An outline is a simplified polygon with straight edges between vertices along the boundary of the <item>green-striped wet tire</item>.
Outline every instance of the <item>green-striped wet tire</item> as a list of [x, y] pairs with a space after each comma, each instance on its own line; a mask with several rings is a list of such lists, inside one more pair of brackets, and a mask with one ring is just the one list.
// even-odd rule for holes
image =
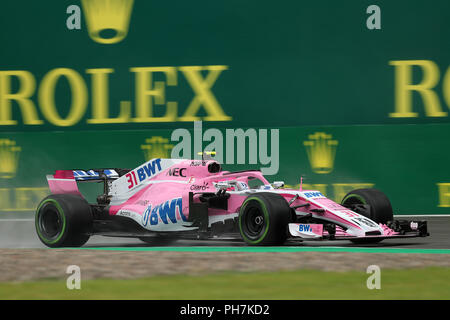
[[[389, 221], [393, 221], [393, 212], [391, 204], [387, 196], [382, 192], [376, 189], [357, 189], [348, 193], [343, 199], [341, 203], [343, 206], [355, 211], [377, 223], [381, 223], [385, 224]], [[353, 239], [352, 242], [358, 244], [367, 244], [380, 242], [383, 239], [376, 239], [367, 238], [363, 239]], [[361, 205], [369, 205], [369, 210], [358, 211], [357, 207]]]
[[92, 228], [92, 223], [93, 219], [91, 209], [86, 200], [79, 196], [67, 194], [55, 194], [50, 195], [43, 199], [36, 210], [35, 221], [35, 226], [39, 238], [47, 247], [77, 247], [81, 246], [87, 242], [90, 236], [89, 234]]
[[263, 192], [249, 195], [244, 201], [241, 207], [239, 215], [239, 228], [241, 236], [246, 243], [250, 245], [258, 245], [262, 246], [275, 245], [281, 245], [287, 240], [287, 228], [291, 214], [289, 206], [285, 199], [281, 195], [273, 193]]
[[386, 223], [393, 220], [393, 212], [391, 204], [387, 196], [382, 192], [376, 189], [357, 189], [348, 193], [343, 199], [341, 203], [344, 207], [347, 207], [351, 209], [356, 205], [370, 205], [370, 210], [366, 213], [361, 213], [361, 214], [378, 223]]

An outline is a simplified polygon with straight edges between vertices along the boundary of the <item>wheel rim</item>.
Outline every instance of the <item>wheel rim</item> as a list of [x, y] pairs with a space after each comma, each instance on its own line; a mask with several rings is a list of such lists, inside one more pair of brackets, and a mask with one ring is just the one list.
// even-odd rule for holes
[[358, 205], [363, 205], [367, 204], [367, 203], [364, 198], [360, 196], [355, 194], [350, 194], [352, 195], [349, 195], [342, 200], [342, 205], [346, 207], [348, 207]]
[[263, 210], [258, 202], [254, 201], [250, 201], [246, 206], [243, 213], [241, 222], [242, 230], [246, 237], [252, 240], [256, 240], [261, 238], [264, 234], [266, 230], [267, 224], [266, 217]]
[[41, 228], [44, 234], [51, 238], [55, 237], [60, 231], [61, 227], [61, 220], [57, 211], [52, 209], [47, 209], [42, 215], [41, 213], [40, 224]]
[[62, 237], [65, 226], [65, 220], [59, 209], [59, 205], [52, 202], [53, 201], [49, 201], [42, 204], [38, 209], [38, 214], [36, 223], [37, 225], [38, 233], [42, 239], [46, 242], [51, 244], [56, 242]]

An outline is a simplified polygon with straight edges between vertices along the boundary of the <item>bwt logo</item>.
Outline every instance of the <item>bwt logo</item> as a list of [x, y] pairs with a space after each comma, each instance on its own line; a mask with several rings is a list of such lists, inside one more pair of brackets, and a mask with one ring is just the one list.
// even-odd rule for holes
[[309, 225], [300, 224], [299, 226], [299, 230], [297, 231], [302, 232], [312, 232], [312, 227]]
[[161, 171], [161, 159], [156, 159], [152, 161], [145, 164], [139, 168], [130, 172], [126, 174], [128, 185], [128, 189], [130, 189], [134, 187], [146, 179]]
[[[86, 22], [90, 38], [96, 42], [104, 44], [111, 44], [120, 42], [127, 36], [134, 0], [82, 0], [82, 4], [83, 12], [86, 18]], [[71, 5], [66, 8], [66, 13], [71, 15], [66, 19], [66, 25], [69, 30], [81, 30], [81, 8], [77, 5]]]
[[306, 192], [304, 193], [305, 197], [310, 198], [324, 197], [322, 193], [321, 195], [321, 192]]
[[[142, 219], [142, 224], [144, 227], [148, 225], [149, 221], [151, 226], [158, 225], [160, 219], [164, 224], [169, 224], [169, 219], [172, 223], [176, 223], [181, 220], [185, 222], [188, 220], [182, 211], [182, 198], [174, 198], [176, 199], [169, 200], [163, 203], [152, 208], [152, 205], [149, 205], [143, 214]], [[178, 213], [176, 209], [176, 208], [178, 208]]]

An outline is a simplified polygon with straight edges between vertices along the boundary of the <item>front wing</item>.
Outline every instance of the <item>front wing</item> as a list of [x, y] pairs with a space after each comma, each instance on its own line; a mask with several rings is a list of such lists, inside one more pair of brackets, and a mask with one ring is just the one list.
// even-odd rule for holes
[[388, 224], [380, 224], [384, 232], [376, 235], [368, 234], [364, 236], [353, 236], [345, 232], [345, 229], [338, 225], [332, 224], [324, 224], [290, 223], [289, 226], [289, 232], [292, 237], [313, 240], [343, 240], [374, 239], [386, 239], [403, 238], [424, 237], [429, 236], [427, 228], [427, 221], [421, 221], [395, 220], [387, 223]]

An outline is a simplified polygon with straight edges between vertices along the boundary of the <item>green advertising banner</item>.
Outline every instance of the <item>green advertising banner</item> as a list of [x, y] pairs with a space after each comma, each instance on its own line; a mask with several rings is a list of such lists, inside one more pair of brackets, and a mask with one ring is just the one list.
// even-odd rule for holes
[[[284, 180], [288, 186], [297, 187], [302, 175], [306, 187], [320, 190], [338, 202], [350, 189], [373, 186], [382, 190], [391, 198], [396, 214], [442, 214], [450, 212], [450, 147], [450, 42], [450, 2], [446, 0], [376, 1], [357, 0], [308, 2], [300, 1], [209, 1], [95, 0], [33, 1], [17, 0], [0, 3], [0, 212], [31, 212], [47, 192], [45, 177], [56, 169], [115, 167], [133, 168], [151, 157], [168, 157], [179, 142], [170, 139], [175, 129], [184, 128], [193, 133], [194, 121], [202, 121], [204, 131], [216, 127], [223, 140], [224, 150], [217, 150], [227, 169], [267, 168], [269, 180]], [[227, 131], [242, 128], [249, 137], [257, 136], [258, 144], [246, 143], [244, 150], [248, 153], [243, 161], [226, 146], [233, 138], [227, 138]]]
[[[303, 177], [303, 188], [319, 190], [339, 203], [346, 193], [354, 189], [372, 187], [382, 190], [390, 197], [395, 214], [449, 213], [450, 204], [450, 174], [448, 167], [450, 160], [450, 151], [439, 146], [445, 146], [450, 138], [450, 124], [437, 125], [357, 126], [283, 128], [279, 129], [265, 128], [223, 129], [215, 131], [214, 141], [222, 140], [223, 148], [216, 148], [216, 159], [222, 162], [225, 170], [264, 169], [270, 182], [283, 180], [288, 187], [299, 188], [300, 177]], [[174, 149], [184, 145], [197, 145], [206, 150], [211, 142], [206, 137], [211, 132], [205, 126], [197, 136], [193, 130], [187, 130], [183, 137], [176, 140], [171, 137], [174, 131], [164, 130], [59, 132], [19, 133], [0, 136], [0, 211], [31, 211], [48, 191], [45, 174], [53, 174], [55, 169], [134, 168], [152, 158], [170, 158]], [[102, 190], [102, 184], [87, 184], [79, 183], [81, 190], [88, 192], [91, 202]], [[239, 147], [245, 150], [244, 157], [236, 152]], [[193, 158], [194, 150], [192, 146], [187, 157]], [[256, 136], [257, 143], [252, 146], [249, 141]], [[175, 155], [186, 156], [183, 152]]]
[[0, 131], [16, 131], [175, 128], [195, 120], [214, 121], [220, 126], [277, 126], [432, 123], [448, 123], [450, 102], [449, 39], [450, 2], [417, 0], [377, 1], [375, 9], [372, 2], [359, 0], [307, 2], [299, 1], [187, 1], [101, 0], [37, 1], [3, 1], [0, 7], [1, 46], [0, 57]]

